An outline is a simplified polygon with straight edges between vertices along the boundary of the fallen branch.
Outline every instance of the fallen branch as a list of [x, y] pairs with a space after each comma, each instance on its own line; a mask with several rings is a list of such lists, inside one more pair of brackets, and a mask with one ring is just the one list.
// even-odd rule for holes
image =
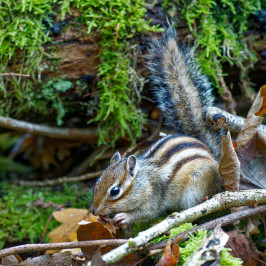
[[[216, 195], [211, 199], [204, 202], [203, 203], [184, 211], [178, 213], [174, 213], [166, 218], [165, 220], [149, 229], [145, 231], [139, 233], [138, 236], [132, 239], [126, 243], [102, 256], [103, 261], [107, 264], [113, 263], [117, 262], [137, 249], [152, 239], [153, 239], [166, 232], [172, 228], [177, 226], [185, 222], [190, 222], [195, 220], [210, 213], [220, 210], [236, 207], [248, 205], [259, 204], [266, 204], [266, 189], [262, 190], [249, 190], [238, 192], [226, 192], [220, 193]], [[90, 266], [92, 262], [89, 262], [85, 265]]]
[[[197, 231], [202, 230], [209, 230], [217, 226], [218, 225], [225, 226], [233, 223], [241, 219], [249, 217], [257, 214], [266, 212], [266, 205], [262, 205], [260, 206], [247, 208], [224, 216], [195, 227], [187, 231], [177, 235], [171, 239], [172, 243], [176, 240], [177, 240], [177, 238], [179, 243], [184, 241], [188, 239], [189, 235], [192, 234]], [[150, 244], [148, 247], [149, 250], [163, 249], [167, 245], [168, 239], [166, 240], [159, 242], [161, 243]]]
[[[228, 126], [231, 132], [235, 133], [239, 133], [241, 131], [244, 124], [245, 118], [235, 115], [233, 115], [227, 112], [216, 107], [209, 107], [207, 110], [207, 118], [211, 121], [213, 121], [213, 115], [218, 114], [219, 114], [223, 115], [226, 119], [228, 123]], [[258, 127], [258, 131], [266, 134], [266, 127], [265, 125], [261, 125]]]
[[31, 133], [37, 135], [45, 136], [53, 138], [82, 140], [91, 141], [95, 141], [97, 138], [97, 129], [95, 128], [88, 129], [74, 128], [64, 128], [54, 127], [43, 125], [31, 123], [10, 118], [6, 117], [0, 116], [0, 127], [7, 128], [19, 131]]
[[50, 186], [62, 184], [68, 182], [78, 182], [90, 179], [97, 177], [101, 175], [102, 171], [97, 171], [97, 172], [85, 174], [80, 176], [74, 177], [62, 177], [55, 179], [49, 179], [42, 181], [28, 181], [18, 180], [14, 181], [15, 184], [33, 187], [44, 186]]
[[30, 75], [29, 74], [25, 74], [13, 73], [0, 73], [0, 76], [17, 76], [26, 77], [30, 77]]
[[[96, 128], [85, 129], [81, 128], [62, 128], [43, 125], [22, 121], [6, 117], [0, 116], [0, 127], [7, 128], [19, 131], [31, 133], [31, 134], [44, 136], [53, 138], [68, 139], [78, 140], [95, 141], [98, 137]], [[225, 116], [228, 122], [228, 126], [231, 132], [235, 133], [239, 133], [241, 130], [245, 119], [239, 116], [233, 115], [225, 111], [215, 107], [209, 107], [207, 111], [207, 118], [213, 122], [213, 114], [221, 114]], [[266, 125], [260, 125], [258, 130], [266, 134]]]
[[127, 242], [127, 240], [125, 239], [113, 239], [111, 240], [95, 240], [91, 241], [69, 242], [56, 243], [40, 244], [30, 244], [22, 245], [5, 249], [1, 250], [0, 253], [0, 259], [2, 258], [10, 255], [23, 253], [28, 252], [37, 251], [54, 250], [71, 248], [92, 247], [96, 247], [104, 245], [111, 246], [118, 246]]

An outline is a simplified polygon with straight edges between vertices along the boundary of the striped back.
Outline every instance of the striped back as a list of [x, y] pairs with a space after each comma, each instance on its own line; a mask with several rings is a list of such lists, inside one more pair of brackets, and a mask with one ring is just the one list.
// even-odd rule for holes
[[145, 151], [141, 158], [142, 159], [146, 159], [161, 169], [165, 167], [170, 168], [176, 172], [185, 164], [192, 161], [200, 158], [214, 160], [213, 155], [207, 146], [198, 140], [194, 138], [186, 136], [178, 135], [171, 135], [158, 140], [151, 145], [150, 148]]

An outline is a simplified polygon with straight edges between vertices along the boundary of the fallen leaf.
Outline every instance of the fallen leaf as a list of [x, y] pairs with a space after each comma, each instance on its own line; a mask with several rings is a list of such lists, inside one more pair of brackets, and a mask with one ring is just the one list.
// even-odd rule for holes
[[248, 220], [247, 221], [245, 227], [245, 233], [246, 231], [245, 235], [249, 238], [251, 234], [258, 234], [260, 233], [257, 226], [254, 224], [250, 217], [246, 219]]
[[239, 190], [240, 182], [240, 163], [232, 143], [230, 132], [228, 129], [226, 136], [222, 136], [221, 158], [219, 166], [219, 170], [224, 182], [224, 186], [225, 190], [230, 191], [237, 191]]
[[[79, 225], [77, 232], [77, 237], [78, 241], [96, 240], [103, 239], [115, 239], [113, 235], [111, 233], [107, 228], [105, 228], [103, 224], [98, 222], [93, 222], [85, 224]], [[81, 249], [86, 259], [91, 260], [95, 252], [97, 251], [98, 247], [85, 247]], [[103, 251], [103, 253], [105, 253], [112, 249], [109, 248], [111, 247], [105, 247]]]
[[0, 265], [5, 266], [15, 266], [19, 265], [19, 261], [20, 262], [23, 260], [19, 257], [21, 256], [15, 255], [12, 255], [2, 258], [2, 264]]
[[56, 253], [51, 256], [49, 261], [48, 264], [51, 265], [67, 266], [72, 265], [71, 260], [72, 262], [72, 256], [71, 258], [72, 253], [69, 251], [63, 251], [65, 252], [60, 252]]
[[28, 258], [16, 265], [23, 266], [34, 266], [38, 265], [43, 266], [49, 266], [53, 265], [66, 266], [72, 265], [71, 260], [72, 262], [71, 253], [72, 252], [67, 252], [58, 252], [52, 255], [44, 255], [32, 258]]
[[39, 265], [44, 266], [49, 265], [50, 255], [44, 255], [40, 256], [32, 258], [28, 258], [20, 263], [19, 265], [22, 266], [34, 266]]
[[171, 240], [170, 238], [164, 250], [163, 255], [159, 261], [156, 265], [157, 266], [174, 266], [178, 262], [180, 253], [179, 252], [179, 246], [175, 241], [172, 246], [171, 244]]
[[261, 88], [257, 95], [257, 96], [251, 108], [248, 113], [246, 120], [241, 131], [238, 135], [236, 140], [237, 146], [238, 147], [243, 146], [248, 143], [251, 139], [255, 137], [258, 131], [258, 128], [260, 124], [261, 124], [263, 120], [263, 116], [266, 112], [266, 85], [265, 85], [261, 87]]
[[[92, 223], [82, 224], [80, 225], [77, 231], [77, 235], [78, 241], [96, 240], [105, 239], [114, 239], [118, 237], [120, 238], [124, 238], [123, 230], [119, 229], [114, 236], [102, 223], [98, 222], [90, 222]], [[86, 247], [81, 249], [87, 261], [92, 260], [92, 258], [94, 254], [98, 249], [98, 247]], [[134, 260], [134, 254], [131, 254], [121, 260], [117, 265], [131, 265]], [[101, 254], [105, 254], [116, 247], [104, 246], [106, 247], [101, 247], [99, 250]]]
[[76, 231], [79, 226], [78, 223], [87, 215], [88, 211], [89, 210], [83, 209], [81, 209], [69, 208], [62, 211], [57, 211], [53, 212], [53, 216], [57, 221], [62, 223], [63, 224], [51, 231], [48, 235], [50, 239], [50, 243], [66, 242], [71, 241], [76, 241], [77, 239], [76, 235]]
[[23, 153], [25, 157], [29, 160], [30, 164], [35, 168], [41, 168], [47, 170], [52, 166], [59, 166], [60, 162], [71, 156], [71, 148], [80, 146], [82, 142], [78, 141], [72, 141], [59, 139], [45, 138], [45, 137], [28, 134], [24, 138], [22, 143], [19, 147], [17, 154]]
[[232, 251], [229, 252], [233, 255], [232, 256], [240, 258], [243, 262], [243, 266], [263, 265], [259, 260], [261, 259], [251, 250], [250, 246], [249, 241], [246, 236], [242, 234], [235, 230], [226, 233], [229, 235], [229, 239], [225, 247], [229, 247]]
[[260, 189], [266, 188], [266, 180], [265, 176], [266, 170], [266, 163], [265, 165], [266, 157], [266, 144], [261, 137], [262, 133], [256, 136], [243, 146], [238, 147], [236, 152], [241, 163], [240, 175], [241, 177], [241, 189], [245, 189], [245, 184], [249, 190], [249, 184], [253, 184], [251, 188], [262, 188]]

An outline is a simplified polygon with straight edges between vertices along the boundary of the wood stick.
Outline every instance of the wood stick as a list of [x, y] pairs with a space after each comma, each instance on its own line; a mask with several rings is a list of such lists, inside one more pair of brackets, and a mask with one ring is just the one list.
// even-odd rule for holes
[[95, 128], [86, 129], [80, 128], [65, 128], [55, 127], [44, 125], [31, 123], [10, 118], [6, 117], [0, 116], [0, 127], [7, 128], [19, 131], [26, 132], [37, 135], [45, 136], [53, 138], [67, 139], [80, 140], [85, 140], [89, 142], [95, 141], [97, 138], [97, 129]]

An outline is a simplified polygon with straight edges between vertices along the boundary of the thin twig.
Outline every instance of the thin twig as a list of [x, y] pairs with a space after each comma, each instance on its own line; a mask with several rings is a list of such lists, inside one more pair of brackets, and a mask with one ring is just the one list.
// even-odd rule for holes
[[[260, 206], [247, 208], [243, 210], [229, 214], [211, 221], [195, 227], [172, 238], [172, 243], [175, 241], [182, 242], [188, 239], [188, 236], [193, 233], [200, 230], [209, 230], [220, 224], [221, 226], [225, 226], [233, 223], [241, 219], [249, 217], [257, 214], [266, 212], [266, 205], [262, 205]], [[159, 243], [153, 244], [152, 244], [147, 248], [150, 250], [158, 249], [162, 249], [167, 245], [168, 239]]]
[[0, 76], [17, 76], [26, 77], [30, 77], [30, 75], [29, 74], [25, 74], [13, 73], [0, 73]]
[[125, 239], [113, 239], [111, 240], [95, 240], [91, 241], [69, 242], [56, 243], [40, 244], [29, 244], [3, 249], [0, 253], [0, 259], [2, 258], [10, 255], [22, 253], [36, 251], [55, 250], [62, 249], [75, 248], [88, 247], [86, 248], [92, 247], [96, 247], [104, 245], [111, 246], [118, 246], [127, 242], [127, 240]]
[[39, 135], [53, 138], [68, 139], [82, 140], [91, 141], [95, 141], [97, 138], [97, 129], [95, 128], [86, 129], [80, 128], [64, 128], [54, 127], [27, 122], [14, 119], [6, 117], [0, 116], [0, 127], [7, 128], [19, 131], [31, 133], [37, 135]]
[[221, 86], [223, 90], [223, 92], [222, 96], [226, 104], [226, 106], [229, 112], [233, 114], [236, 114], [235, 107], [236, 105], [234, 100], [232, 96], [232, 94], [225, 82], [221, 68], [219, 67], [217, 59], [215, 55], [213, 55], [213, 59], [216, 64], [216, 66], [218, 73], [218, 78]]
[[20, 185], [33, 187], [44, 186], [50, 186], [62, 184], [68, 182], [78, 182], [90, 179], [97, 177], [101, 175], [102, 171], [96, 171], [98, 172], [90, 173], [75, 177], [62, 177], [55, 179], [49, 179], [42, 181], [28, 181], [18, 180], [14, 181], [14, 183]]

